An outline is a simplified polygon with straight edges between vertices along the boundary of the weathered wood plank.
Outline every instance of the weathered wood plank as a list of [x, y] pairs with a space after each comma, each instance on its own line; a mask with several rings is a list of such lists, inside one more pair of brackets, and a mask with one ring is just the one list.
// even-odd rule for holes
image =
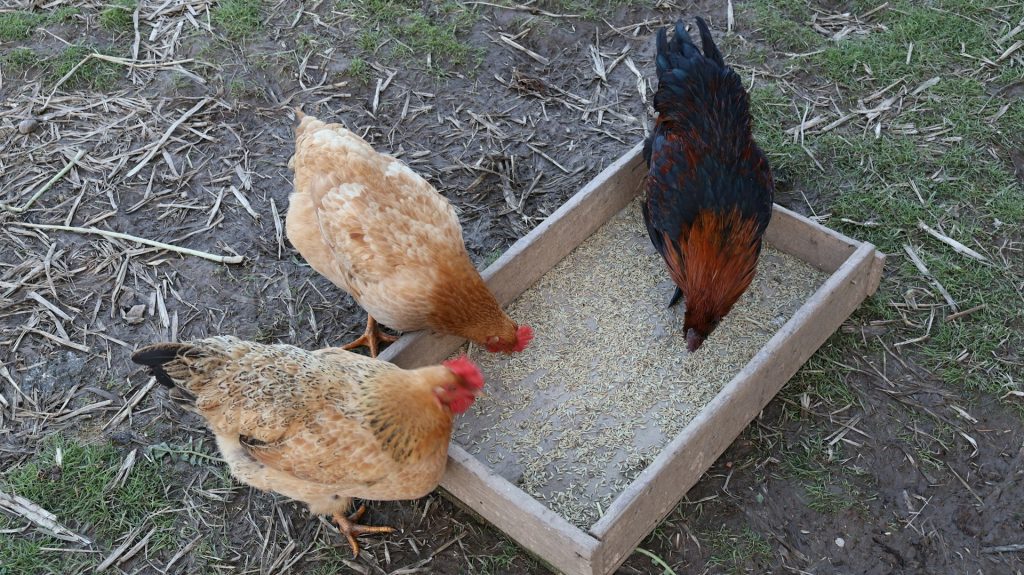
[[744, 368], [659, 455], [613, 503], [603, 517], [590, 530], [591, 534], [602, 541], [593, 565], [595, 573], [610, 573], [625, 560], [640, 541], [672, 510], [706, 470], [803, 364], [877, 285], [870, 284], [878, 279], [873, 272], [880, 262], [875, 256], [874, 245], [862, 244], [854, 253], [791, 318]]
[[451, 355], [464, 343], [464, 339], [454, 336], [443, 336], [424, 331], [419, 331], [405, 334], [377, 356], [382, 360], [391, 362], [406, 369], [411, 369], [435, 364]]
[[869, 297], [875, 294], [881, 282], [886, 258], [885, 254], [881, 252], [875, 251], [873, 258], [872, 266], [866, 281], [868, 290], [864, 297]]
[[503, 307], [512, 302], [623, 208], [639, 193], [644, 167], [641, 151], [643, 146], [639, 144], [609, 166], [528, 234], [514, 244], [482, 274]]
[[765, 234], [766, 241], [779, 250], [794, 256], [827, 273], [831, 273], [838, 269], [854, 252], [861, 244], [857, 241], [819, 224], [786, 208], [775, 204], [773, 215]]
[[449, 451], [449, 463], [441, 484], [444, 489], [524, 547], [567, 575], [593, 575], [591, 560], [599, 542], [500, 476], [494, 473], [482, 463], [457, 445], [451, 444]]

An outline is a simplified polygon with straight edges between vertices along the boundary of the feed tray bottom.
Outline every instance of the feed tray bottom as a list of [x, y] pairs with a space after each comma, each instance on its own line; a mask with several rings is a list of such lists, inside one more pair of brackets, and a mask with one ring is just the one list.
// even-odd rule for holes
[[469, 352], [485, 373], [488, 394], [458, 421], [455, 440], [496, 472], [584, 530], [594, 524], [617, 496], [737, 373], [823, 282], [826, 276], [799, 259], [767, 247], [763, 250], [752, 286], [696, 353], [687, 353], [683, 328], [684, 303], [668, 309], [667, 303], [675, 287], [647, 235], [637, 198], [546, 274], [507, 308], [512, 318], [535, 327], [536, 339], [525, 352], [512, 356], [488, 353], [474, 346]]

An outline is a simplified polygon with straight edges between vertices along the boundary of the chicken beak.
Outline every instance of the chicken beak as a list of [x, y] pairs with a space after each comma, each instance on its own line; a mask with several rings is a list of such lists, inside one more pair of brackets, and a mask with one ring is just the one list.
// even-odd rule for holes
[[694, 353], [702, 344], [705, 338], [705, 337], [694, 329], [690, 327], [687, 331], [686, 337], [687, 349], [690, 353]]
[[474, 393], [474, 398], [477, 399], [485, 398], [486, 394], [481, 390], [476, 390]]

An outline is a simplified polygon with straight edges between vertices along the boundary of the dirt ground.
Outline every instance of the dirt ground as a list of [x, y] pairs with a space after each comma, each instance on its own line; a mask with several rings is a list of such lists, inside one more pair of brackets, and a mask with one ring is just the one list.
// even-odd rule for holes
[[[366, 539], [363, 554], [354, 561], [331, 527], [293, 502], [228, 481], [198, 419], [175, 409], [127, 357], [138, 344], [219, 334], [314, 348], [342, 343], [362, 332], [365, 316], [350, 298], [306, 266], [281, 233], [291, 188], [292, 106], [353, 128], [427, 177], [459, 210], [471, 255], [482, 267], [644, 136], [652, 90], [653, 31], [681, 15], [708, 14], [718, 37], [726, 26], [724, 2], [600, 2], [595, 12], [572, 2], [538, 3], [534, 8], [416, 3], [413, 12], [432, 22], [451, 22], [467, 11], [473, 18], [456, 35], [468, 54], [424, 49], [378, 22], [379, 35], [366, 36], [374, 15], [354, 3], [277, 1], [260, 3], [260, 27], [246, 36], [215, 16], [216, 3], [198, 0], [139, 3], [138, 25], [104, 25], [105, 2], [3, 2], [3, 9], [46, 14], [74, 6], [65, 16], [37, 22], [29, 36], [2, 41], [4, 53], [28, 47], [39, 61], [16, 68], [8, 59], [0, 73], [0, 224], [0, 473], [26, 465], [57, 435], [77, 444], [113, 443], [119, 460], [134, 452], [160, 466], [159, 513], [76, 554], [72, 544], [41, 536], [12, 514], [0, 527], [0, 544], [35, 548], [33, 560], [0, 554], [0, 574], [68, 572], [98, 563], [124, 543], [128, 552], [154, 524], [159, 534], [108, 573], [547, 573], [545, 566], [437, 493], [417, 502], [370, 503], [369, 521], [401, 528], [401, 534]], [[949, 385], [874, 318], [882, 302], [853, 315], [824, 358], [813, 360], [713, 466], [666, 521], [640, 547], [653, 555], [633, 554], [619, 573], [1021, 573], [1024, 568], [1024, 428], [1019, 407], [990, 393]], [[827, 212], [833, 196], [816, 192], [780, 161], [778, 203], [810, 216]], [[241, 264], [219, 263], [115, 238], [33, 227], [29, 223], [104, 229], [224, 256], [244, 255]], [[748, 2], [735, 2], [736, 28], [744, 42], [723, 41], [728, 60], [743, 44], [767, 47]], [[80, 70], [56, 67], [66, 43], [94, 47], [107, 56], [87, 59]], [[824, 400], [807, 390], [826, 377], [846, 401]], [[102, 521], [57, 516], [73, 531], [91, 535]], [[882, 342], [868, 354], [842, 346], [858, 337]], [[44, 187], [81, 149], [86, 153], [50, 187]], [[742, 62], [770, 73], [775, 62]], [[423, 22], [401, 11], [409, 29]], [[1004, 358], [1019, 365], [1018, 353], [1007, 348]], [[27, 135], [21, 121], [39, 121]]]

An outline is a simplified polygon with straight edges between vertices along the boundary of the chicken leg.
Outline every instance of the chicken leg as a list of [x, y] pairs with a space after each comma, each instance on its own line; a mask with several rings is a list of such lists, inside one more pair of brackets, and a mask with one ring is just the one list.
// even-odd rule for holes
[[676, 305], [680, 301], [683, 296], [683, 294], [680, 288], [676, 287], [674, 292], [669, 302], [667, 307], [670, 308]]
[[338, 526], [340, 531], [347, 539], [353, 551], [354, 558], [357, 558], [359, 554], [359, 545], [355, 538], [363, 534], [382, 533], [390, 533], [394, 531], [394, 528], [387, 526], [367, 526], [355, 523], [362, 517], [366, 510], [366, 505], [361, 505], [358, 510], [347, 517], [337, 513], [332, 515], [332, 519]]
[[367, 326], [363, 335], [351, 342], [341, 347], [346, 350], [364, 346], [368, 347], [370, 351], [370, 357], [377, 358], [380, 342], [391, 343], [397, 340], [398, 336], [393, 336], [382, 331], [374, 318], [368, 314], [367, 319]]

